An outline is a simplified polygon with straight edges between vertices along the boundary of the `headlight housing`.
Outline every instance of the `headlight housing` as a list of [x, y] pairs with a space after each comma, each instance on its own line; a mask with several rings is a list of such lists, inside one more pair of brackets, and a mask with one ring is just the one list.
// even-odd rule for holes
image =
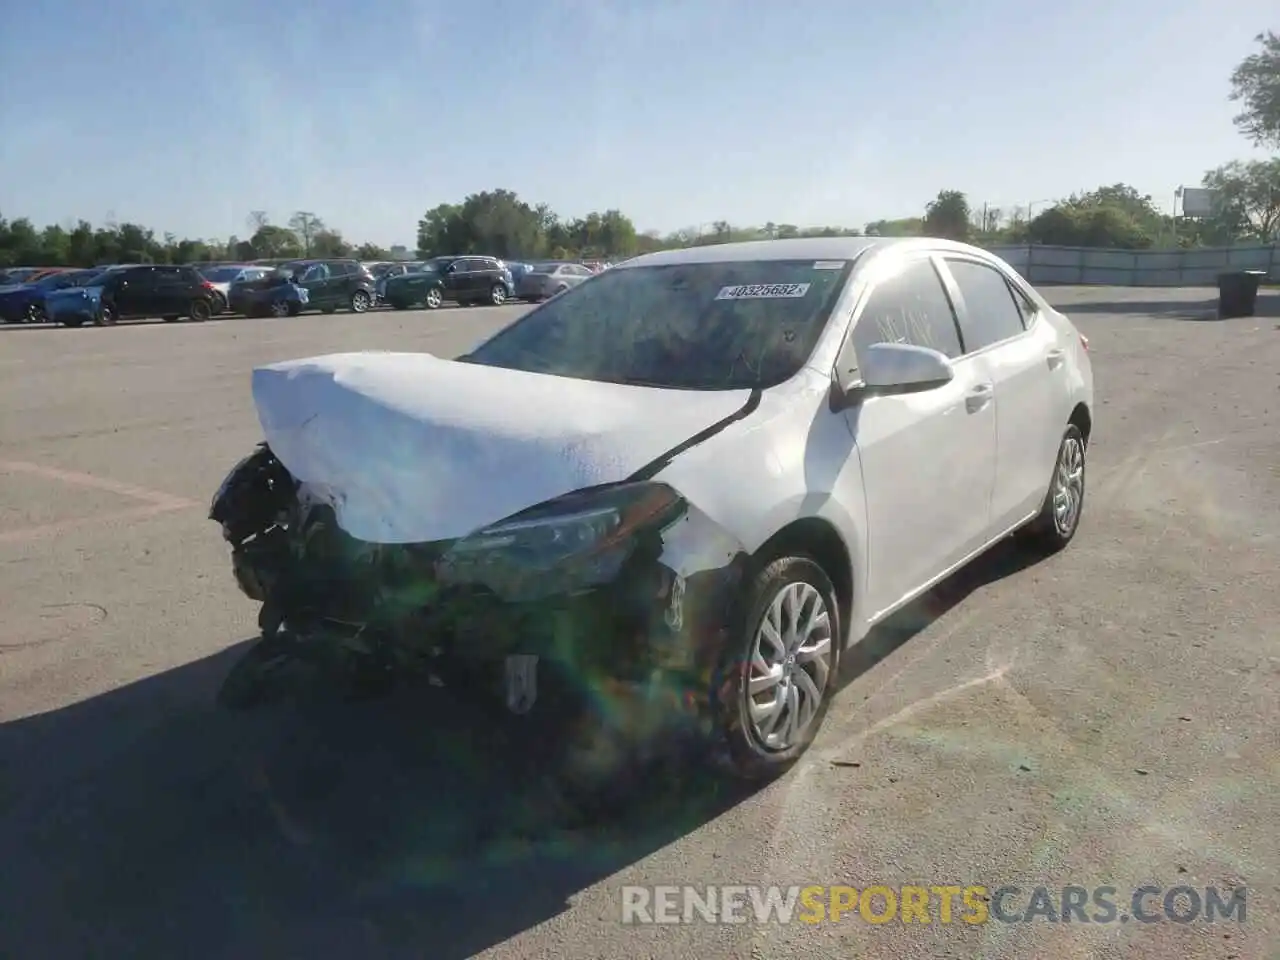
[[439, 562], [438, 573], [442, 582], [485, 586], [509, 600], [527, 600], [585, 589], [613, 580], [632, 553], [639, 535], [664, 530], [686, 513], [686, 502], [669, 486], [659, 483], [638, 483], [599, 488], [551, 501], [480, 530], [456, 542]]

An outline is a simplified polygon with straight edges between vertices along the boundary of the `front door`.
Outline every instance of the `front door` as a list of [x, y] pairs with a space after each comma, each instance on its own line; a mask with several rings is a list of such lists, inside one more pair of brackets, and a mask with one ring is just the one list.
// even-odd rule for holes
[[997, 432], [996, 471], [992, 497], [992, 525], [1002, 530], [1015, 524], [1039, 508], [1046, 493], [1058, 452], [1061, 430], [1052, 429], [1057, 394], [1067, 373], [1061, 351], [1054, 355], [1058, 340], [1051, 324], [1024, 317], [1006, 276], [998, 269], [975, 258], [947, 256], [945, 262], [957, 292], [961, 330], [966, 354], [983, 355], [994, 377]]
[[299, 285], [306, 289], [308, 294], [308, 307], [323, 308], [331, 305], [332, 298], [329, 283], [329, 271], [326, 265], [322, 263], [315, 263], [308, 266], [298, 280]]
[[907, 343], [939, 350], [955, 362], [955, 379], [936, 389], [901, 395], [871, 396], [844, 412], [857, 447], [867, 512], [867, 564], [863, 609], [872, 620], [896, 606], [983, 545], [988, 536], [996, 450], [996, 416], [990, 372], [982, 357], [964, 358], [954, 309], [933, 259], [925, 254], [902, 261], [901, 268], [877, 280], [855, 314], [851, 345], [856, 354], [874, 343]]

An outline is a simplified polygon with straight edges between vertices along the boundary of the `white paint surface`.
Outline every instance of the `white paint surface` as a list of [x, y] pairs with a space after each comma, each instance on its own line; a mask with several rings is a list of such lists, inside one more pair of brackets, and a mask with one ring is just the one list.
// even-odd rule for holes
[[463, 363], [425, 354], [362, 352], [282, 362], [253, 371], [253, 395], [266, 441], [293, 475], [334, 505], [339, 524], [355, 538], [378, 543], [422, 542], [459, 537], [549, 499], [585, 487], [622, 480], [668, 450], [740, 408], [748, 399], [748, 391], [714, 392], [674, 391], [586, 381]]

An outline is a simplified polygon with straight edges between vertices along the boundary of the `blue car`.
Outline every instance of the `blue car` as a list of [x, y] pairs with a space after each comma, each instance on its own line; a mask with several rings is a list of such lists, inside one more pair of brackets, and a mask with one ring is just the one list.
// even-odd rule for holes
[[33, 283], [15, 286], [0, 287], [0, 319], [7, 323], [43, 323], [52, 320], [49, 309], [49, 299], [65, 292], [71, 293], [74, 301], [80, 288], [103, 272], [97, 268], [77, 271], [69, 271], [47, 276]]

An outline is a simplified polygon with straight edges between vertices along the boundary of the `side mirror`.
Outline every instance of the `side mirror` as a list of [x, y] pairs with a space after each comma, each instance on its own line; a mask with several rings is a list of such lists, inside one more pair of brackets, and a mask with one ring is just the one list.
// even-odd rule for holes
[[940, 351], [915, 345], [892, 343], [879, 343], [868, 346], [860, 360], [860, 367], [854, 380], [839, 385], [845, 394], [860, 393], [868, 395], [897, 395], [931, 390], [944, 385], [954, 378], [955, 372], [951, 361]]

